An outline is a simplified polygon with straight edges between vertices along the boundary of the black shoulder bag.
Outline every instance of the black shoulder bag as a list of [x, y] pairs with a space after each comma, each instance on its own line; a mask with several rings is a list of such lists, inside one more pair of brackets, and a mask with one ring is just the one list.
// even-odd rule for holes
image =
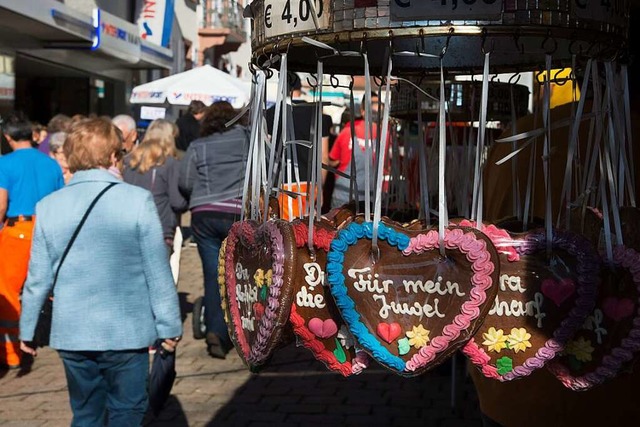
[[54, 276], [52, 288], [41, 309], [32, 341], [35, 347], [44, 347], [49, 345], [49, 341], [51, 329], [54, 290], [61, 267], [80, 230], [85, 222], [89, 214], [99, 199], [111, 188], [118, 183], [111, 183], [100, 192], [92, 201], [73, 234], [63, 253]]

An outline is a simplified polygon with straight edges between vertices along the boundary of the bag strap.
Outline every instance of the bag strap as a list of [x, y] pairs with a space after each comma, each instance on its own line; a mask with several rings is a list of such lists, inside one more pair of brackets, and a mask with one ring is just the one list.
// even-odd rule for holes
[[110, 189], [119, 183], [110, 183], [95, 197], [87, 209], [82, 218], [80, 222], [76, 228], [70, 240], [67, 245], [56, 270], [51, 291], [52, 296], [57, 281], [58, 275], [60, 271], [62, 265], [80, 230], [84, 224], [89, 214], [96, 204], [99, 199]]

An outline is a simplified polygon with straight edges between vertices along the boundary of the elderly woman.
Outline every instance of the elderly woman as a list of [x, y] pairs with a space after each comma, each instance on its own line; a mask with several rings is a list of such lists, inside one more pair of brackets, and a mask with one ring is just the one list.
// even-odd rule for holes
[[64, 142], [65, 142], [67, 134], [64, 132], [57, 132], [49, 136], [49, 140], [50, 156], [56, 160], [60, 166], [62, 170], [63, 175], [65, 184], [67, 184], [71, 178], [72, 174], [69, 169], [67, 161], [63, 151]]
[[159, 119], [152, 122], [139, 146], [130, 154], [125, 157], [123, 176], [124, 181], [151, 191], [163, 226], [163, 234], [169, 255], [173, 249], [173, 242], [178, 224], [178, 215], [187, 210], [187, 202], [178, 189], [179, 162], [176, 156], [175, 136], [177, 132], [177, 126], [170, 121]]
[[248, 130], [239, 124], [227, 128], [226, 124], [238, 114], [227, 101], [219, 101], [207, 108], [202, 119], [201, 130], [201, 137], [190, 144], [181, 165], [179, 184], [184, 193], [189, 195], [189, 207], [191, 211], [191, 225], [194, 237], [202, 263], [204, 278], [204, 310], [207, 350], [212, 357], [224, 359], [227, 353], [232, 347], [221, 307], [221, 299], [217, 280], [218, 274], [218, 257], [222, 242], [226, 237], [233, 223], [239, 220], [245, 169], [249, 145]]
[[[163, 347], [172, 352], [183, 332], [178, 298], [166, 254], [161, 224], [151, 193], [138, 187], [121, 182], [107, 171], [117, 162], [122, 142], [114, 125], [102, 119], [88, 119], [72, 125], [64, 145], [64, 152], [73, 178], [66, 186], [41, 200], [36, 206], [37, 221], [35, 227], [28, 275], [22, 295], [23, 309], [20, 320], [21, 349], [36, 357], [37, 353], [33, 340], [40, 309], [55, 281], [50, 347], [57, 350], [64, 366], [73, 416], [72, 426], [103, 425], [106, 418], [109, 426], [140, 426], [148, 406], [149, 347], [158, 339], [163, 339]], [[89, 212], [85, 222], [80, 221]], [[88, 208], [95, 201], [93, 209]]]

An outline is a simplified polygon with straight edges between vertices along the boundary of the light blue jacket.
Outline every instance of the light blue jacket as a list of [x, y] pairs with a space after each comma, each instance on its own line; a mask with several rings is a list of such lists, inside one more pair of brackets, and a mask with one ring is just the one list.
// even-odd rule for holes
[[33, 337], [39, 311], [51, 287], [55, 272], [67, 243], [89, 205], [96, 195], [111, 182], [120, 182], [103, 195], [87, 218], [61, 268], [54, 292], [53, 315], [50, 344], [53, 349], [95, 351], [137, 349], [149, 346], [158, 338], [171, 338], [183, 335], [177, 292], [170, 269], [159, 218], [151, 193], [141, 188], [121, 182], [104, 170], [77, 171], [67, 186], [42, 199], [36, 206], [36, 219], [28, 275], [23, 291], [20, 324], [20, 340], [30, 341]]

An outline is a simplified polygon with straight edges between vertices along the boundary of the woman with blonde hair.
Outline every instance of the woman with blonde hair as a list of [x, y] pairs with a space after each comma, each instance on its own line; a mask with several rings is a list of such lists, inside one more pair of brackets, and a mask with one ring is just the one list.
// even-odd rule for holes
[[152, 193], [161, 220], [165, 241], [169, 255], [173, 248], [173, 241], [178, 223], [178, 215], [185, 211], [187, 207], [187, 202], [178, 189], [179, 168], [179, 161], [176, 157], [175, 137], [176, 133], [176, 125], [166, 120], [158, 119], [151, 123], [142, 141], [134, 151], [125, 157], [124, 164], [123, 178], [125, 182], [147, 189]]

